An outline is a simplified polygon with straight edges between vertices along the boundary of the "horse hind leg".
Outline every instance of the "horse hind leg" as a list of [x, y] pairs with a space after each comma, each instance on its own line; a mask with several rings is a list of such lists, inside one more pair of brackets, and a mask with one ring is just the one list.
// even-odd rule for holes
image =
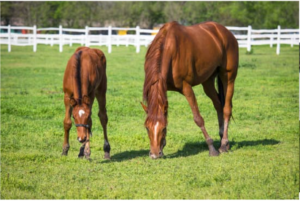
[[223, 112], [223, 108], [217, 92], [215, 86], [214, 87], [215, 78], [213, 75], [212, 77], [207, 80], [207, 81], [202, 84], [205, 94], [212, 100], [214, 107], [217, 113], [218, 118], [219, 130], [219, 135], [222, 140], [224, 128]]
[[224, 125], [223, 131], [223, 135], [221, 139], [221, 145], [219, 149], [219, 152], [227, 152], [230, 148], [228, 137], [228, 134], [229, 122], [232, 115], [232, 101], [234, 90], [234, 83], [237, 73], [237, 65], [234, 65], [234, 60], [229, 60], [228, 58], [228, 63], [225, 72], [224, 71], [219, 73], [220, 79], [222, 82], [224, 93], [225, 101], [223, 109], [223, 117], [224, 121], [223, 125]]

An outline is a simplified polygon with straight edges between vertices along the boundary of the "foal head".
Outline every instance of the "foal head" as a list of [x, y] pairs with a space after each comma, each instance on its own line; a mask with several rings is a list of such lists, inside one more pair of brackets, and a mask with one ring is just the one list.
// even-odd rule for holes
[[91, 120], [91, 119], [90, 98], [88, 96], [84, 96], [82, 99], [82, 103], [78, 101], [77, 101], [73, 98], [70, 99], [70, 103], [73, 108], [72, 115], [74, 119], [75, 123], [75, 125], [77, 128], [77, 132], [78, 138], [77, 136], [78, 141], [82, 143], [86, 141], [87, 139], [88, 133], [90, 132]]
[[164, 148], [166, 144], [167, 124], [167, 102], [165, 106], [160, 106], [155, 110], [157, 111], [153, 111], [151, 107], [148, 106], [148, 107], [141, 103], [144, 109], [147, 114], [147, 117], [144, 125], [147, 131], [149, 139], [150, 139], [150, 151], [149, 155], [152, 159], [156, 159], [163, 156], [163, 148]]

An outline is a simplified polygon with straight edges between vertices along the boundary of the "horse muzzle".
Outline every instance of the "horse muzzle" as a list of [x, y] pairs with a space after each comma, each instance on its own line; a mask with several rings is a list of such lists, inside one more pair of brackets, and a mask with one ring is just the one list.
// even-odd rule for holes
[[159, 152], [155, 154], [156, 153], [152, 153], [151, 150], [149, 153], [149, 157], [152, 159], [157, 159], [163, 156], [164, 155], [161, 149]]
[[[81, 143], [82, 143], [86, 142], [87, 136], [88, 135], [80, 135], [84, 137], [77, 137], [77, 140]], [[90, 126], [87, 124], [75, 124], [76, 127], [82, 127], [88, 130], [89, 131], [90, 130]], [[76, 130], [81, 133], [82, 132], [86, 132], [84, 131], [83, 131], [80, 129], [82, 131]]]

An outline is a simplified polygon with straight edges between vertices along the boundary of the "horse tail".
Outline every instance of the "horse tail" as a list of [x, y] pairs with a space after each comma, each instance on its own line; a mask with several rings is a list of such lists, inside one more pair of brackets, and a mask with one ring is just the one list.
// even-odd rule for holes
[[74, 82], [75, 89], [74, 93], [76, 94], [77, 91], [77, 95], [74, 97], [77, 98], [78, 103], [80, 106], [82, 97], [81, 88], [81, 57], [82, 51], [79, 51], [74, 54], [76, 62], [75, 61], [74, 70], [74, 78], [75, 84]]

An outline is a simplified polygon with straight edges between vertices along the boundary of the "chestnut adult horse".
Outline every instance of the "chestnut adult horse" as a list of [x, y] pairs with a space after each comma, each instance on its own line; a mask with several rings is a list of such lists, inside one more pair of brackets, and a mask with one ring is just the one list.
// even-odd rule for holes
[[[190, 26], [183, 26], [175, 22], [165, 23], [158, 33], [149, 48], [146, 55], [144, 67], [145, 72], [145, 76], [143, 92], [143, 99], [148, 105], [141, 104], [147, 114], [145, 124], [150, 140], [150, 157], [154, 159], [163, 156], [163, 149], [166, 144], [168, 100], [167, 99], [167, 90], [176, 91], [185, 96], [191, 108], [195, 123], [201, 128], [208, 146], [210, 156], [217, 156], [221, 152], [225, 152], [229, 150], [228, 132], [228, 126], [232, 111], [232, 100], [234, 89], [234, 82], [237, 75], [238, 65], [238, 44], [236, 39], [230, 31], [220, 24], [213, 22], [206, 22]], [[200, 114], [195, 96], [192, 87], [201, 83], [206, 94], [212, 101], [217, 112], [219, 124], [219, 133], [221, 140], [221, 145], [218, 152], [213, 145], [213, 141], [206, 131], [203, 118]], [[218, 77], [218, 93], [215, 87], [215, 78]]]
[[88, 160], [91, 154], [90, 147], [90, 141], [92, 125], [92, 121], [91, 117], [92, 107], [95, 97], [97, 99], [99, 107], [99, 111], [98, 115], [103, 129], [105, 142], [104, 143], [105, 159], [110, 159], [110, 147], [107, 135], [107, 125], [108, 119], [106, 111], [106, 92], [107, 88], [106, 65], [106, 59], [104, 53], [97, 49], [91, 49], [87, 47], [79, 47], [71, 57], [68, 62], [65, 72], [63, 82], [64, 100], [65, 108], [64, 129], [65, 133], [64, 136], [63, 151], [62, 155], [67, 155], [70, 146], [69, 143], [69, 132], [72, 125], [71, 114], [74, 119], [77, 130], [78, 141], [83, 144], [80, 150], [79, 157], [85, 156]]

